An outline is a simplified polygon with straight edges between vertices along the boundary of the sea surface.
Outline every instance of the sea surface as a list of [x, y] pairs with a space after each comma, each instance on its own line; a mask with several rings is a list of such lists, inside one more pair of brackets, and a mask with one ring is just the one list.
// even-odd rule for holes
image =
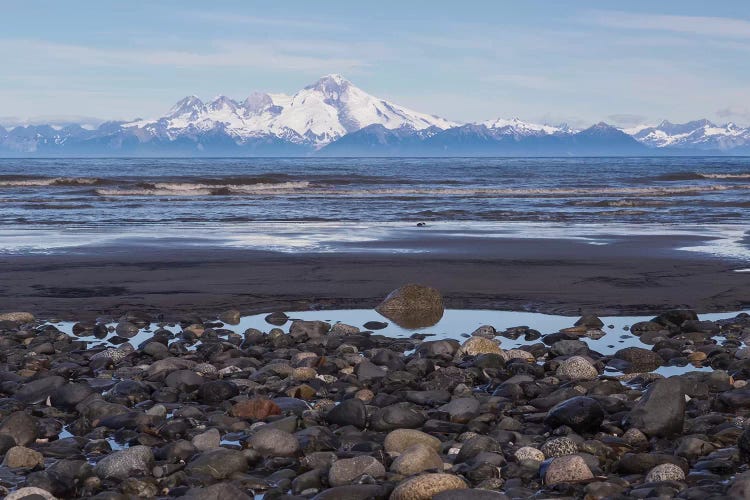
[[0, 159], [0, 251], [42, 251], [74, 245], [111, 242], [123, 237], [192, 239], [196, 242], [224, 238], [229, 244], [279, 249], [326, 248], [326, 242], [349, 238], [375, 238], [393, 228], [424, 224], [465, 229], [474, 227], [489, 231], [514, 229], [518, 233], [551, 231], [557, 235], [576, 232], [577, 227], [624, 231], [699, 231], [703, 228], [734, 233], [734, 243], [745, 239], [750, 213], [750, 158], [588, 158], [290, 159]]

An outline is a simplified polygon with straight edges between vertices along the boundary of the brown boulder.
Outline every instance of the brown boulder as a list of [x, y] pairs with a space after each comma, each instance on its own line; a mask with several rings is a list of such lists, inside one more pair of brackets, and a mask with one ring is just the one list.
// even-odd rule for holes
[[417, 284], [406, 284], [390, 293], [376, 309], [379, 313], [402, 327], [411, 328], [420, 328], [434, 325], [441, 319], [444, 312], [443, 300], [439, 291], [434, 288]]

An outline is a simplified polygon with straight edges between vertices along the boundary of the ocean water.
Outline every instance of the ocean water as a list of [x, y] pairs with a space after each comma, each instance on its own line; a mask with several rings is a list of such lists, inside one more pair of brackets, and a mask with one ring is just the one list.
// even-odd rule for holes
[[412, 227], [419, 222], [437, 226], [537, 234], [542, 230], [573, 235], [578, 228], [630, 231], [693, 231], [713, 228], [725, 235], [732, 231], [734, 243], [743, 243], [750, 214], [750, 158], [658, 158], [642, 158], [302, 159], [0, 159], [0, 251], [46, 250], [90, 243], [107, 243], [123, 237], [191, 239], [195, 244], [222, 239], [227, 245], [277, 249], [324, 248], [328, 241], [378, 239], [393, 228]]

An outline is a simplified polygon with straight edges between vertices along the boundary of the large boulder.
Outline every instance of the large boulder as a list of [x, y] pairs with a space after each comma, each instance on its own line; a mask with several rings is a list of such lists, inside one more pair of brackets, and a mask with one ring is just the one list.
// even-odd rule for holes
[[624, 419], [624, 424], [628, 427], [637, 428], [650, 437], [667, 437], [682, 433], [685, 414], [685, 395], [680, 378], [658, 379], [651, 383], [644, 394], [631, 411]]
[[444, 307], [442, 297], [439, 291], [431, 287], [415, 284], [407, 284], [391, 292], [376, 309], [382, 315], [399, 325], [406, 328], [420, 328], [434, 325], [441, 319], [444, 312]]

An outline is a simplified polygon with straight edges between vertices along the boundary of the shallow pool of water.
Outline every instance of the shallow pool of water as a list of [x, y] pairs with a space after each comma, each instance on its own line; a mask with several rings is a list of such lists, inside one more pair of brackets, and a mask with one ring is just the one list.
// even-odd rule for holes
[[[429, 339], [455, 339], [462, 341], [479, 326], [492, 325], [499, 332], [511, 327], [524, 326], [539, 331], [543, 336], [574, 325], [578, 317], [553, 315], [527, 312], [487, 310], [446, 310], [439, 322], [430, 327], [410, 329], [399, 326], [371, 309], [352, 309], [346, 310], [308, 311], [289, 313], [290, 320], [280, 327], [276, 327], [265, 321], [266, 314], [259, 314], [242, 317], [238, 325], [225, 325], [225, 329], [241, 334], [250, 327], [266, 332], [274, 328], [282, 328], [287, 333], [293, 319], [326, 321], [332, 323], [340, 322], [361, 328], [369, 321], [379, 321], [388, 323], [387, 327], [374, 333], [397, 338], [408, 338], [417, 333], [430, 335]], [[653, 316], [607, 316], [601, 318], [605, 325], [603, 329], [604, 335], [600, 338], [581, 337], [591, 349], [605, 355], [630, 346], [651, 347], [640, 342], [639, 338], [628, 331], [630, 326], [637, 322], [650, 320]], [[81, 336], [76, 338], [89, 342], [89, 348], [101, 345], [114, 346], [110, 341], [116, 334], [112, 332], [102, 339], [91, 336]], [[520, 347], [541, 340], [526, 341], [523, 336], [516, 339], [497, 337], [504, 349]], [[664, 366], [655, 371], [666, 376], [707, 368]], [[151, 337], [156, 326], [151, 325], [129, 340], [132, 345], [136, 346]], [[735, 317], [738, 313], [747, 311], [701, 314], [700, 319], [713, 321]], [[60, 330], [72, 335], [73, 322], [54, 323]], [[165, 325], [166, 329], [174, 333], [180, 332], [179, 326]], [[723, 337], [715, 337], [719, 343]], [[195, 344], [189, 349], [195, 349]]]

